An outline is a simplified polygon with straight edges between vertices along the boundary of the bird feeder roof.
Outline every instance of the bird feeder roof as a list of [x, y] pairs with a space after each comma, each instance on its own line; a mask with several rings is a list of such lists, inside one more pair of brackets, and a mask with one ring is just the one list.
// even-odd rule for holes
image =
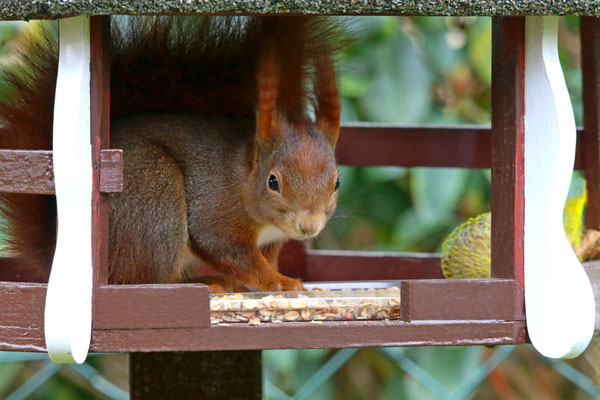
[[52, 19], [77, 15], [135, 14], [139, 15], [158, 14], [308, 14], [334, 15], [395, 14], [432, 16], [505, 16], [528, 15], [572, 15], [600, 16], [600, 2], [596, 0], [418, 0], [192, 0], [74, 0], [33, 0], [29, 1], [17, 0], [0, 0], [0, 19], [7, 20]]

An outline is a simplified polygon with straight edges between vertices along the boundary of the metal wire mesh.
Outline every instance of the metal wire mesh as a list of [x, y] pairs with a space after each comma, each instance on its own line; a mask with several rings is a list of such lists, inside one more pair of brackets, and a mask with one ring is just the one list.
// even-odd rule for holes
[[[471, 373], [469, 377], [452, 388], [448, 388], [417, 362], [412, 359], [406, 348], [380, 348], [376, 349], [379, 354], [393, 362], [398, 371], [408, 375], [429, 392], [433, 398], [443, 400], [454, 400], [470, 398], [494, 370], [504, 362], [518, 348], [514, 346], [503, 346], [498, 348]], [[129, 399], [126, 391], [102, 377], [98, 369], [88, 363], [80, 365], [57, 365], [49, 362], [46, 354], [0, 352], [0, 364], [20, 362], [37, 362], [44, 361], [36, 372], [24, 383], [9, 393], [0, 393], [0, 397], [9, 400], [28, 399], [39, 389], [56, 377], [62, 369], [69, 369], [74, 375], [88, 383], [90, 394], [117, 400]], [[339, 350], [331, 350], [332, 356], [315, 370], [299, 387], [293, 394], [287, 393], [268, 378], [274, 374], [273, 365], [265, 364], [264, 398], [274, 400], [300, 400], [311, 399], [315, 393], [333, 377], [336, 372], [355, 356], [359, 349], [343, 349]], [[580, 371], [564, 361], [544, 359], [535, 352], [531, 351], [580, 390], [595, 399], [600, 399], [600, 386]], [[91, 360], [104, 355], [90, 355]]]

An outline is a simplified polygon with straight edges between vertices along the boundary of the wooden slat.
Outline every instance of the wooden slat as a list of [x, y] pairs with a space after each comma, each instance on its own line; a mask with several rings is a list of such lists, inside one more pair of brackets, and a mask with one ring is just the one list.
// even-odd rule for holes
[[519, 287], [523, 288], [524, 272], [523, 274], [524, 258], [523, 240], [524, 235], [524, 80], [525, 30], [525, 17], [500, 17], [493, 19], [492, 54], [492, 186], [491, 206], [493, 218], [492, 229], [492, 276], [498, 278], [515, 279]]
[[395, 126], [371, 124], [347, 124], [342, 127], [336, 150], [339, 163], [344, 165], [363, 166], [403, 166], [407, 167], [422, 166], [481, 168], [489, 168], [491, 155], [489, 128], [472, 126], [444, 127], [438, 126], [418, 127]]
[[[94, 328], [147, 329], [163, 328], [204, 327], [209, 325], [209, 302], [207, 286], [198, 283], [181, 285], [136, 285], [102, 286], [98, 289], [94, 311]], [[0, 301], [2, 308], [0, 315], [0, 327], [43, 328], [43, 314], [47, 284], [0, 282]]]
[[0, 150], [0, 192], [54, 194], [54, 184], [52, 152], [50, 151]]
[[498, 322], [483, 321], [466, 323], [453, 321], [441, 322], [406, 323], [399, 321], [353, 321], [351, 322], [330, 322], [321, 324], [299, 323], [264, 324], [255, 327], [244, 324], [234, 324], [201, 329], [176, 329], [141, 331], [94, 331], [91, 350], [102, 352], [122, 351], [235, 350], [294, 348], [332, 348], [355, 347], [486, 344], [488, 345], [525, 343], [526, 337], [524, 321]]
[[168, 285], [120, 285], [100, 286], [96, 298], [94, 317], [94, 329], [140, 329], [163, 328], [196, 327], [208, 326], [210, 324], [208, 287], [202, 284]]
[[100, 193], [117, 193], [123, 191], [123, 152], [119, 149], [105, 149], [100, 151]]
[[279, 271], [284, 275], [305, 280], [306, 280], [306, 243], [302, 241], [290, 240], [284, 244], [282, 249], [279, 255], [278, 264]]
[[585, 128], [584, 140], [585, 152], [584, 159], [585, 175], [588, 192], [588, 202], [586, 212], [586, 226], [590, 229], [600, 229], [600, 97], [600, 18], [582, 17], [580, 26], [581, 40], [584, 124]]
[[[327, 322], [322, 325], [294, 323], [274, 324], [262, 324], [257, 331], [245, 324], [231, 326], [232, 330], [217, 330], [217, 326], [208, 328], [208, 294], [206, 286], [197, 284], [175, 285], [101, 286], [96, 297], [93, 351], [153, 351], [337, 347], [370, 346], [377, 345], [511, 343], [524, 341], [524, 324], [513, 320], [513, 287], [510, 281], [504, 280], [425, 280], [402, 282], [402, 294], [407, 322], [363, 321]], [[46, 288], [44, 284], [0, 283], [0, 297], [5, 311], [0, 315], [0, 349], [25, 348], [29, 350], [44, 345], [37, 340], [43, 337], [43, 307]]]
[[[122, 154], [103, 154], [102, 150], [108, 149], [110, 142], [110, 79], [111, 57], [110, 32], [110, 16], [91, 16], [90, 21], [90, 134], [92, 146], [92, 161], [94, 165], [116, 166], [122, 177], [122, 169], [118, 169], [122, 164]], [[93, 177], [92, 206], [92, 252], [94, 276], [94, 299], [99, 285], [108, 283], [109, 204], [107, 194], [101, 192], [101, 186], [115, 177], [106, 173], [102, 174], [101, 169], [95, 167]], [[122, 179], [120, 185], [122, 191]]]
[[515, 314], [515, 287], [513, 280], [491, 279], [467, 280], [443, 280], [431, 279], [423, 280], [402, 281], [401, 289], [401, 305], [404, 321], [429, 320], [523, 320], [523, 315]]
[[0, 282], [0, 304], [2, 304], [0, 315], [0, 326], [10, 326], [14, 327], [43, 329], [44, 324], [43, 315], [44, 310], [47, 285], [36, 283], [22, 283]]
[[[357, 166], [394, 166], [413, 167], [417, 166], [430, 167], [487, 168], [491, 168], [492, 162], [491, 139], [491, 129], [477, 126], [423, 126], [417, 127], [367, 123], [353, 123], [342, 126], [336, 150], [338, 162], [342, 165]], [[575, 163], [575, 169], [583, 169], [583, 155], [585, 150], [583, 129], [578, 129], [576, 158]]]
[[[0, 192], [39, 194], [54, 194], [54, 184], [52, 152], [48, 151], [0, 150]], [[122, 163], [122, 150], [112, 149], [101, 150], [101, 155], [99, 167], [101, 176], [100, 181], [100, 192], [107, 193], [122, 191], [123, 180]]]
[[[487, 345], [518, 344], [527, 342], [525, 321], [426, 321], [409, 323], [395, 320], [379, 321], [324, 322], [323, 324], [301, 323], [262, 324], [256, 327], [245, 324], [234, 324], [204, 328], [158, 329], [136, 330], [93, 330], [90, 350], [96, 352], [200, 351], [211, 350], [249, 350], [253, 349], [370, 347], [379, 346], [467, 345]], [[44, 351], [43, 330], [0, 326], [0, 350], [35, 351]]]
[[26, 328], [15, 326], [0, 326], [0, 351], [40, 352], [47, 352], [46, 348], [43, 327], [31, 328]]
[[[374, 165], [379, 166], [406, 166], [491, 168], [491, 130], [484, 128], [454, 127], [425, 127], [417, 128], [369, 124], [343, 127], [337, 148], [337, 156], [340, 164], [354, 166]], [[54, 194], [52, 164], [52, 151], [0, 150], [0, 192]], [[121, 192], [123, 187], [122, 150], [114, 149], [103, 149], [100, 154], [100, 189], [102, 193]], [[584, 143], [584, 131], [579, 129], [575, 169], [583, 169]], [[458, 146], [464, 149], [472, 149], [476, 156], [463, 150], [455, 151], [446, 150]], [[450, 142], [456, 143], [447, 147]]]
[[[433, 253], [368, 252], [364, 251], [320, 250], [305, 250], [304, 243], [297, 241], [289, 241], [283, 248], [279, 258], [279, 270], [282, 274], [309, 282], [338, 281], [424, 279], [439, 279], [443, 278], [440, 255]], [[199, 276], [217, 274], [219, 273], [207, 267], [203, 268], [197, 272]]]
[[319, 250], [312, 250], [307, 252], [306, 259], [305, 275], [300, 277], [306, 281], [333, 281], [356, 280], [389, 280], [412, 279], [428, 279], [443, 278], [439, 254], [415, 253], [398, 253], [343, 251]]

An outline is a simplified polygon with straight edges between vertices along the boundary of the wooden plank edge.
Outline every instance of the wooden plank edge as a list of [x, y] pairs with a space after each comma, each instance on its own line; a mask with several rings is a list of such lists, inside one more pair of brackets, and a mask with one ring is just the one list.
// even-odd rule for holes
[[94, 329], [136, 329], [202, 327], [210, 326], [210, 303], [208, 286], [198, 283], [189, 284], [129, 285], [100, 285], [97, 291], [93, 325]]
[[[337, 151], [340, 164], [352, 166], [377, 166], [487, 168], [491, 168], [491, 136], [489, 128], [466, 127], [437, 127], [431, 126], [413, 127], [367, 124], [348, 124], [342, 128]], [[54, 194], [52, 151], [4, 150], [0, 151], [0, 192], [38, 194]], [[100, 193], [121, 192], [123, 188], [122, 149], [103, 149], [100, 155], [100, 164], [95, 168], [100, 168]], [[580, 129], [578, 133], [575, 169], [583, 169], [584, 148], [583, 144], [584, 132]], [[456, 147], [455, 151], [448, 151], [448, 146]]]
[[431, 253], [372, 252], [358, 251], [320, 250], [308, 250], [306, 256], [303, 280], [313, 282], [355, 280], [391, 280], [414, 279], [439, 279], [443, 278], [439, 254]]
[[584, 143], [579, 147], [585, 147], [585, 156], [583, 161], [588, 195], [588, 201], [586, 211], [586, 228], [591, 229], [600, 229], [600, 97], [600, 48], [597, 43], [600, 38], [600, 19], [591, 17], [580, 17], [582, 86], [583, 92], [583, 112], [585, 131], [583, 138]]
[[405, 280], [401, 282], [401, 308], [403, 321], [412, 322], [426, 320], [490, 320], [507, 321], [524, 320], [524, 314], [516, 312], [515, 302], [520, 301], [514, 280], [506, 279], [429, 279], [427, 280]]
[[137, 331], [94, 331], [91, 351], [105, 352], [120, 351], [178, 351], [275, 349], [332, 348], [390, 346], [457, 345], [492, 345], [525, 343], [527, 339], [524, 321], [479, 321], [457, 322], [424, 321], [417, 323], [408, 323], [400, 321], [354, 321], [350, 322], [332, 322], [320, 324], [300, 323], [263, 324], [255, 327], [244, 324], [195, 329], [176, 329]]
[[[245, 324], [234, 324], [204, 328], [156, 329], [132, 330], [107, 330], [93, 329], [90, 351], [98, 352], [200, 351], [213, 350], [290, 349], [338, 348], [387, 346], [462, 345], [494, 345], [527, 343], [527, 337], [525, 321], [424, 321], [408, 323], [401, 321], [353, 321], [351, 322], [325, 322], [321, 324], [298, 322], [252, 326]], [[42, 329], [29, 329], [9, 327], [0, 327], [0, 351], [45, 351]]]
[[[0, 192], [11, 193], [38, 194], [55, 194], [53, 168], [52, 151], [28, 150], [0, 150]], [[100, 168], [100, 193], [107, 193], [121, 192], [123, 188], [123, 154], [121, 149], [105, 149], [100, 152], [100, 163], [93, 168]]]
[[[490, 127], [473, 125], [443, 126], [434, 125], [410, 126], [369, 123], [347, 123], [342, 125], [336, 151], [339, 164], [351, 166], [381, 166], [474, 168], [489, 169], [492, 164], [492, 136]], [[584, 154], [586, 148], [584, 144], [585, 133], [583, 128], [578, 128], [577, 133], [577, 146], [575, 164], [575, 169], [582, 170], [584, 166]]]
[[[209, 326], [210, 320], [208, 286], [198, 283], [191, 284], [133, 285], [106, 285], [98, 288], [93, 318], [93, 328], [98, 329], [139, 329], [201, 327]], [[47, 285], [39, 283], [0, 282], [0, 300], [3, 305], [0, 317], [0, 326], [10, 326], [31, 329], [41, 329], [44, 325], [43, 316]]]
[[[285, 275], [301, 279], [306, 282], [345, 281], [393, 280], [414, 279], [442, 279], [441, 256], [437, 253], [415, 253], [358, 251], [338, 250], [305, 250], [304, 243], [292, 240], [285, 244], [279, 259], [279, 271]], [[213, 275], [218, 273], [207, 267], [197, 271], [198, 275]]]

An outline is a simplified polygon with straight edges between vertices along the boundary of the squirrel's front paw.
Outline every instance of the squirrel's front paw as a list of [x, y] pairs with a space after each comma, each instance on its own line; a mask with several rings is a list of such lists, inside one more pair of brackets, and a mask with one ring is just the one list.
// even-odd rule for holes
[[300, 279], [296, 279], [287, 277], [286, 276], [282, 276], [279, 280], [278, 284], [279, 286], [279, 290], [284, 291], [304, 291], [307, 290], [303, 287], [302, 282]]

